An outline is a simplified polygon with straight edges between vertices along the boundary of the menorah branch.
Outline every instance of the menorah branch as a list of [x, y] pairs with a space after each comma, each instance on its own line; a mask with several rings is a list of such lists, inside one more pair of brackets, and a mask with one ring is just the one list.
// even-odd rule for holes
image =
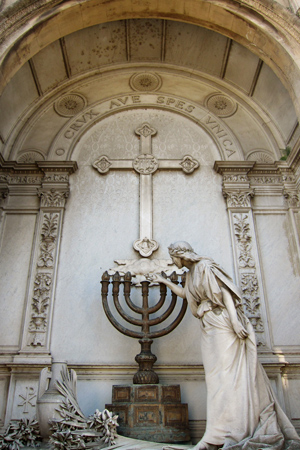
[[[187, 300], [181, 300], [181, 308], [179, 313], [175, 313], [175, 317], [170, 324], [159, 330], [152, 331], [151, 327], [160, 325], [173, 315], [177, 302], [177, 297], [173, 292], [166, 310], [153, 319], [149, 316], [160, 311], [166, 302], [167, 294], [167, 289], [164, 284], [160, 284], [160, 296], [153, 306], [149, 307], [149, 293], [153, 294], [152, 299], [156, 292], [152, 288], [149, 281], [141, 281], [141, 288], [142, 306], [138, 306], [131, 300], [130, 295], [132, 286], [131, 279], [131, 275], [129, 272], [122, 276], [117, 272], [112, 276], [105, 272], [102, 277], [102, 299], [104, 310], [108, 318], [114, 327], [123, 334], [134, 338], [138, 338], [141, 346], [141, 351], [135, 358], [139, 366], [139, 368], [133, 379], [134, 384], [157, 384], [159, 381], [157, 374], [153, 371], [153, 366], [157, 358], [151, 351], [151, 345], [154, 338], [165, 336], [176, 328], [179, 324], [184, 316], [187, 306]], [[140, 319], [133, 317], [124, 310], [120, 301], [120, 285], [124, 284], [123, 294], [126, 305], [133, 313], [141, 315]], [[120, 323], [120, 319], [131, 325], [140, 327], [142, 331], [137, 331], [127, 328]], [[172, 282], [178, 284], [178, 276], [174, 271], [170, 278]], [[111, 296], [115, 309], [112, 310], [109, 304], [112, 301], [108, 299], [109, 289], [111, 285]], [[185, 279], [184, 274], [181, 278], [181, 283], [184, 287]], [[118, 319], [113, 315], [118, 313]]]

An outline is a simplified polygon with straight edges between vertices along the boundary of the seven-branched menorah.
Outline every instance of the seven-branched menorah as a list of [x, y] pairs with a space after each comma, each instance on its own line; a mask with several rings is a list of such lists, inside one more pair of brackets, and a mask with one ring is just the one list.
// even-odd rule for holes
[[[187, 301], [183, 299], [179, 313], [174, 313], [175, 317], [171, 323], [159, 330], [151, 331], [152, 327], [159, 325], [166, 321], [171, 315], [175, 308], [177, 301], [177, 295], [172, 292], [171, 300], [167, 308], [158, 316], [151, 318], [149, 317], [160, 312], [165, 304], [167, 296], [167, 288], [164, 284], [160, 283], [160, 297], [154, 306], [149, 306], [149, 288], [150, 282], [145, 280], [141, 282], [142, 306], [136, 305], [131, 299], [131, 289], [132, 285], [131, 280], [132, 277], [130, 272], [126, 273], [122, 278], [118, 272], [113, 275], [109, 275], [106, 271], [102, 277], [102, 299], [105, 312], [112, 325], [120, 332], [130, 337], [139, 339], [141, 346], [141, 352], [134, 358], [139, 365], [139, 368], [133, 379], [133, 384], [157, 384], [159, 381], [158, 375], [153, 371], [153, 365], [157, 359], [155, 355], [151, 353], [151, 346], [153, 339], [165, 336], [176, 328], [183, 318], [187, 308]], [[108, 300], [109, 284], [112, 284], [112, 295], [115, 308], [119, 315], [129, 324], [140, 327], [142, 331], [136, 331], [125, 327], [116, 319], [112, 313]], [[125, 301], [129, 309], [142, 317], [138, 318], [133, 317], [126, 312], [122, 306], [119, 299], [120, 291], [120, 284], [124, 285], [123, 293]], [[178, 278], [181, 278], [180, 282], [183, 287], [185, 283], [185, 274], [178, 276], [174, 271], [169, 278], [173, 283], [178, 284]], [[162, 276], [167, 277], [163, 272]]]

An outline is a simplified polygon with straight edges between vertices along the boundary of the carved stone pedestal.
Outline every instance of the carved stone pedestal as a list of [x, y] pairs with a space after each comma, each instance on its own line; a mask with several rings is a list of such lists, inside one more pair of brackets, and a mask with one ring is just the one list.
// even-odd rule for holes
[[190, 437], [188, 425], [188, 404], [181, 404], [180, 385], [163, 385], [159, 384], [153, 385], [136, 385], [123, 385], [113, 386], [112, 397], [112, 404], [106, 405], [106, 408], [119, 415], [119, 424], [118, 433], [127, 437], [158, 442], [174, 443], [190, 441]]

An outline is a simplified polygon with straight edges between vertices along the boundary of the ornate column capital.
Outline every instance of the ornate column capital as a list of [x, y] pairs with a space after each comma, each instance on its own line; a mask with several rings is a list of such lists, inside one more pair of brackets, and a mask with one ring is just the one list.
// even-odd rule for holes
[[227, 204], [228, 208], [251, 208], [251, 198], [253, 198], [255, 194], [253, 189], [249, 189], [229, 190], [223, 189], [222, 192], [224, 197], [227, 201]]
[[298, 190], [294, 189], [284, 189], [283, 194], [286, 200], [287, 204], [289, 208], [300, 208], [300, 193]]
[[38, 195], [40, 199], [42, 209], [43, 208], [52, 207], [57, 208], [61, 208], [65, 206], [66, 199], [68, 198], [70, 192], [69, 189], [63, 189], [65, 190], [50, 188], [51, 189], [40, 188], [42, 189], [38, 189]]

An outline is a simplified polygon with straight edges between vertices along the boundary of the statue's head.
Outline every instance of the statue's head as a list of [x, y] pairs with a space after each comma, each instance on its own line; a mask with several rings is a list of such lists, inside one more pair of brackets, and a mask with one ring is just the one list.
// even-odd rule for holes
[[200, 260], [200, 256], [196, 254], [191, 246], [188, 242], [184, 241], [176, 241], [178, 242], [173, 243], [168, 247], [169, 253], [172, 258], [179, 258], [187, 261], [194, 262], [195, 262]]

